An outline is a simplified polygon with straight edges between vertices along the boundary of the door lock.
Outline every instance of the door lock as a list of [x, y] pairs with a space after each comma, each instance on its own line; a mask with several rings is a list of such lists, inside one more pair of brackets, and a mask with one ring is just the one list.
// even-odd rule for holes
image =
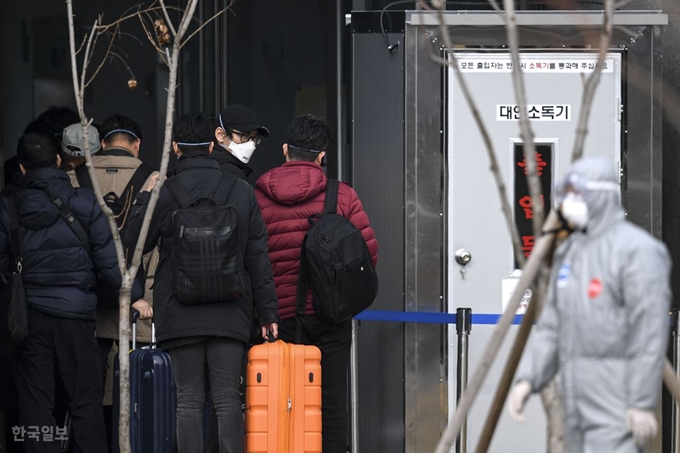
[[472, 258], [471, 254], [468, 250], [464, 249], [460, 249], [456, 251], [455, 255], [455, 259], [458, 264], [462, 266], [469, 264]]

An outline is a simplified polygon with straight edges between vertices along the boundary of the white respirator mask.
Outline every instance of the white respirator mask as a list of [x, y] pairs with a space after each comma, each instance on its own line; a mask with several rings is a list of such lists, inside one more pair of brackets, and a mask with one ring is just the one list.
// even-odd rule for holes
[[582, 196], [574, 193], [567, 193], [562, 202], [560, 210], [563, 216], [571, 225], [577, 229], [583, 229], [586, 225], [589, 218], [588, 211], [588, 207]]
[[248, 142], [242, 143], [237, 144], [232, 141], [227, 147], [232, 153], [235, 157], [245, 164], [247, 164], [249, 161], [256, 148], [256, 146], [253, 140], [249, 140]]

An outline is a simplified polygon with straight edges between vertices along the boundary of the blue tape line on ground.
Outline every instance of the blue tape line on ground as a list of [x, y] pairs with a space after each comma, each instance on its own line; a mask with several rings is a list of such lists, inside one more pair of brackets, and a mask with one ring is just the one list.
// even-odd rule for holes
[[[387, 310], [366, 310], [354, 317], [355, 320], [374, 321], [399, 322], [427, 323], [444, 324], [456, 324], [456, 314], [450, 313], [418, 312], [407, 312]], [[497, 324], [502, 315], [498, 314], [472, 314], [472, 324], [485, 325], [493, 325]], [[516, 315], [513, 320], [513, 324], [520, 324], [522, 319], [522, 315]]]

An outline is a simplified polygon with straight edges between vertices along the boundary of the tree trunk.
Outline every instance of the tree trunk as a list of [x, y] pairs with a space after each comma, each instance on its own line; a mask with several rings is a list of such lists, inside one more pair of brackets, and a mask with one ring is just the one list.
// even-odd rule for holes
[[130, 434], [130, 364], [129, 360], [130, 340], [130, 317], [131, 291], [133, 283], [133, 279], [127, 271], [122, 278], [123, 281], [120, 289], [119, 310], [119, 364], [120, 376], [119, 380], [120, 384], [119, 427], [119, 439], [120, 453], [131, 453]]
[[566, 449], [563, 416], [564, 415], [561, 397], [556, 380], [554, 379], [541, 391], [541, 398], [547, 417], [547, 453], [566, 453]]

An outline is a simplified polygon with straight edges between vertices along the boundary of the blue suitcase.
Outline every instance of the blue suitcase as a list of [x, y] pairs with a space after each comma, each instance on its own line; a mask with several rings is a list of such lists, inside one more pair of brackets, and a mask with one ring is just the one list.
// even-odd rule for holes
[[[131, 449], [133, 453], [170, 453], [172, 449], [176, 421], [176, 389], [169, 354], [155, 347], [155, 333], [152, 326], [152, 346], [136, 350], [136, 323], [139, 313], [134, 311], [132, 326], [132, 349], [130, 353], [131, 427]], [[119, 381], [120, 375], [118, 357], [115, 358], [114, 365], [113, 403], [113, 429], [112, 434], [113, 452], [119, 452], [118, 436], [119, 402]]]

